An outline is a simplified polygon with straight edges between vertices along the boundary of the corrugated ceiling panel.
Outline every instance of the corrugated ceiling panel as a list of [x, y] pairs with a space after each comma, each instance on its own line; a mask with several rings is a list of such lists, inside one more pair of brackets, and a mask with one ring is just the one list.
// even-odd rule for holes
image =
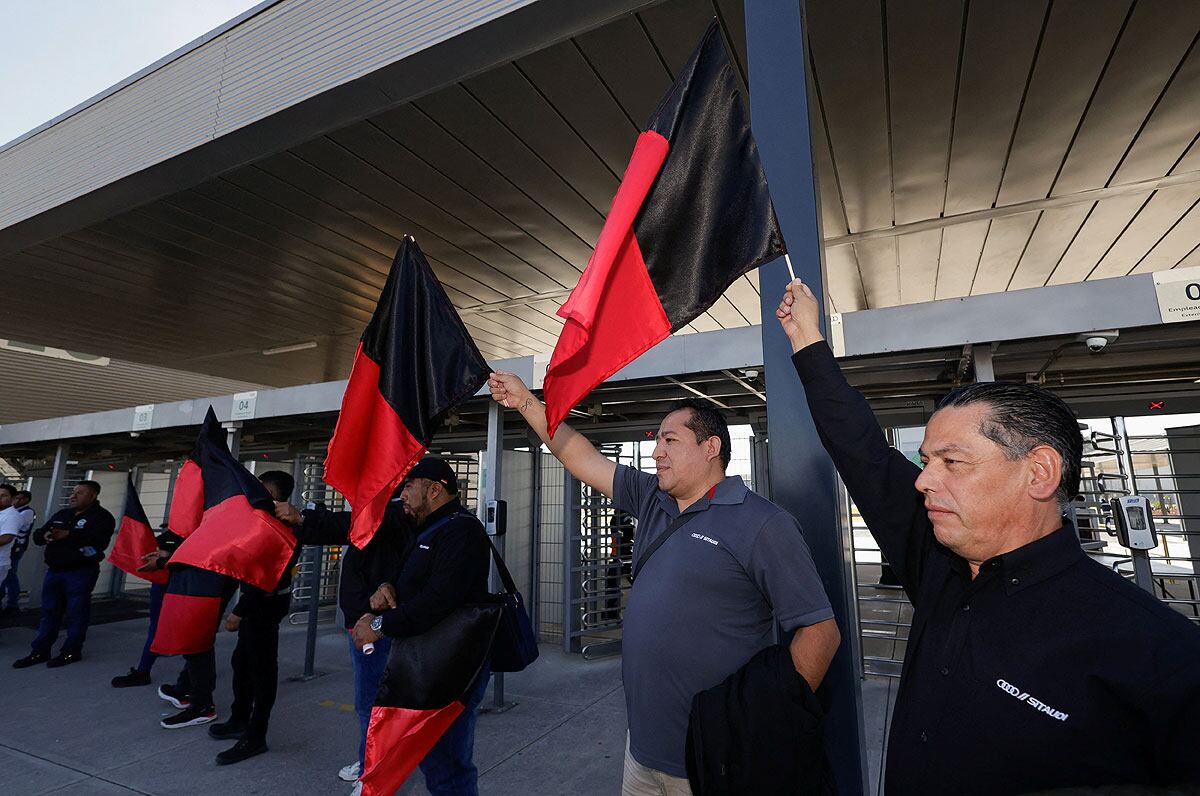
[[[1054, 194], [1067, 194], [1106, 185], [1146, 121], [1174, 71], [1190, 47], [1200, 24], [1200, 3], [1168, 3], [1139, 3], [1135, 8], [1115, 50], [1054, 187]], [[1163, 176], [1173, 159], [1157, 168], [1148, 162], [1140, 174], [1126, 172], [1123, 181]], [[1182, 150], [1177, 147], [1174, 157]]]
[[1049, 195], [1059, 169], [1068, 151], [1117, 36], [1130, 8], [1129, 0], [1068, 0], [1053, 4], [1014, 137], [997, 202], [1003, 205], [1043, 198]]
[[1009, 148], [1045, 14], [1046, 2], [1023, 2], [1018, 4], [972, 3], [969, 8], [948, 177], [946, 214], [955, 214], [991, 207], [995, 201], [1008, 156]]

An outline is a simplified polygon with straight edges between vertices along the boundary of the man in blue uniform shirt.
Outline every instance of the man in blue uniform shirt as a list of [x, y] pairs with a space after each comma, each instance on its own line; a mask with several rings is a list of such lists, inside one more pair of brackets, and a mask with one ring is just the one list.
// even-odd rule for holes
[[689, 794], [685, 757], [689, 713], [696, 694], [721, 683], [774, 641], [775, 625], [782, 625], [794, 667], [815, 691], [841, 641], [832, 610], [798, 524], [790, 514], [749, 490], [739, 477], [724, 474], [730, 460], [730, 438], [725, 419], [711, 402], [682, 400], [661, 420], [654, 452], [656, 475], [646, 474], [609, 460], [566, 424], [559, 425], [553, 440], [548, 437], [545, 408], [515, 375], [495, 372], [488, 383], [495, 401], [518, 411], [554, 454], [575, 477], [611, 498], [615, 507], [638, 518], [633, 551], [633, 583], [624, 615], [622, 664], [629, 730], [622, 791], [625, 796]]

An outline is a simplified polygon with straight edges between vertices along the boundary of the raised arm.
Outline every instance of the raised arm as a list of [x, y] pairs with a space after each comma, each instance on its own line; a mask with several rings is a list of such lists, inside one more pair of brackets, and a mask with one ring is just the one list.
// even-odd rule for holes
[[776, 315], [794, 350], [793, 362], [803, 383], [808, 405], [818, 434], [882, 552], [895, 571], [911, 600], [916, 601], [915, 589], [934, 538], [921, 495], [914, 486], [921, 469], [889, 444], [864, 396], [848, 384], [820, 332], [820, 308], [812, 292], [798, 280], [788, 285]]
[[493, 372], [490, 377], [488, 383], [493, 399], [506, 408], [516, 409], [551, 452], [574, 477], [609, 497], [613, 497], [616, 464], [596, 450], [589, 441], [565, 423], [560, 424], [553, 439], [549, 438], [545, 406], [539, 401], [519, 378], [513, 374], [504, 372]]

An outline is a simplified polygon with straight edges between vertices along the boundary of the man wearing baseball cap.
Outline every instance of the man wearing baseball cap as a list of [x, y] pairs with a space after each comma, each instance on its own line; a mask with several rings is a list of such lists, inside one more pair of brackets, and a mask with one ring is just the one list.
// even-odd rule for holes
[[[382, 585], [370, 601], [373, 612], [365, 615], [354, 625], [353, 634], [356, 645], [376, 642], [382, 637], [407, 637], [419, 635], [434, 627], [461, 605], [487, 600], [490, 546], [482, 523], [460, 505], [456, 473], [444, 459], [428, 455], [409, 471], [399, 495], [405, 511], [415, 525], [415, 539], [394, 583]], [[483, 698], [490, 674], [485, 667], [465, 704], [465, 709], [420, 764], [428, 789], [433, 796], [474, 796], [477, 792], [477, 771], [472, 761], [476, 708]]]

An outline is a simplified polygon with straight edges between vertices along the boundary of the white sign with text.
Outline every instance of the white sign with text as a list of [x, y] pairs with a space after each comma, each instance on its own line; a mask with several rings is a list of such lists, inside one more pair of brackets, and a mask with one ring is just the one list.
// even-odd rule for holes
[[1156, 272], [1153, 274], [1157, 298], [1163, 323], [1170, 323], [1200, 320], [1200, 266]]

